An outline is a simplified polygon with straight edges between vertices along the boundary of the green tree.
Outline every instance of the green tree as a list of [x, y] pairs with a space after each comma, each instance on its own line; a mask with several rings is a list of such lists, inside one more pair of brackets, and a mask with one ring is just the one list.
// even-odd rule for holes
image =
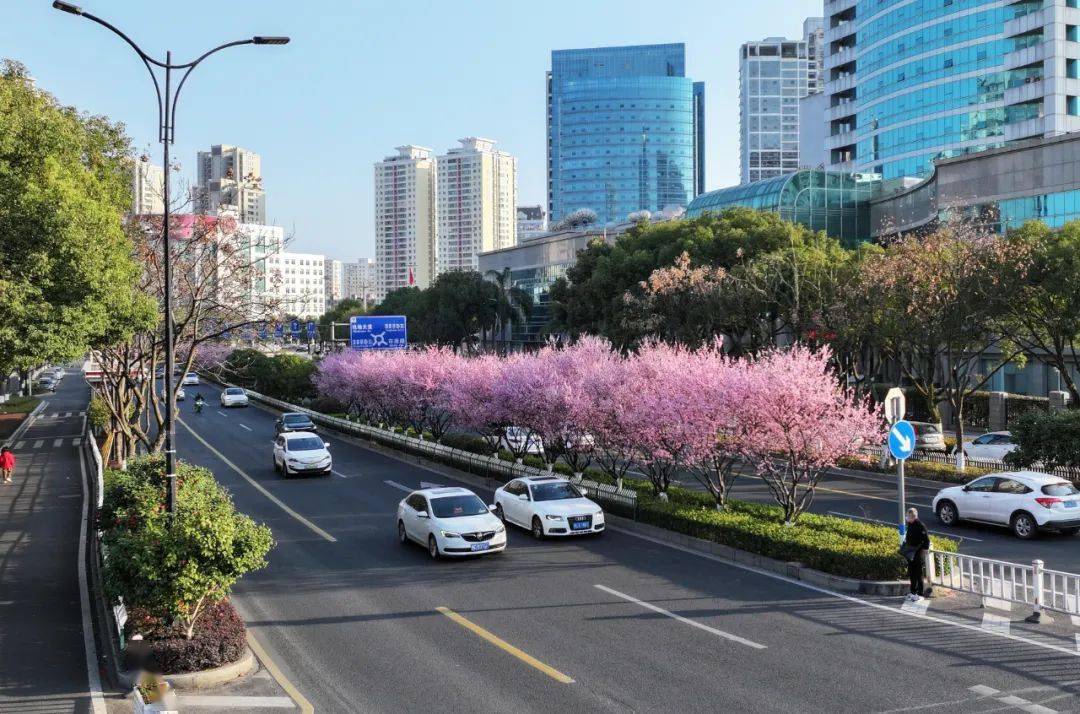
[[506, 268], [502, 271], [489, 270], [485, 275], [498, 287], [499, 295], [495, 309], [496, 322], [494, 327], [495, 333], [501, 335], [504, 345], [510, 329], [516, 325], [524, 325], [531, 318], [534, 305], [533, 297], [531, 293], [513, 284], [510, 269]]
[[400, 288], [390, 292], [382, 302], [370, 312], [375, 315], [403, 315], [407, 317], [409, 344], [430, 344], [471, 350], [478, 336], [495, 325], [497, 321], [497, 309], [503, 294], [495, 284], [486, 280], [477, 271], [451, 271], [438, 276], [432, 286], [423, 290], [414, 287]]
[[35, 87], [22, 65], [6, 60], [0, 69], [0, 371], [29, 369], [39, 364], [75, 359], [104, 337], [124, 336], [137, 328], [124, 320], [144, 321], [153, 306], [133, 291], [139, 272], [121, 225], [122, 213], [130, 207], [130, 143], [121, 125], [59, 105], [53, 97]]
[[[340, 301], [330, 310], [326, 312], [320, 317], [319, 324], [324, 327], [323, 334], [329, 335], [329, 326], [334, 323], [348, 323], [351, 316], [368, 314], [361, 299], [347, 298]], [[339, 338], [347, 339], [348, 335], [343, 332], [339, 332]]]

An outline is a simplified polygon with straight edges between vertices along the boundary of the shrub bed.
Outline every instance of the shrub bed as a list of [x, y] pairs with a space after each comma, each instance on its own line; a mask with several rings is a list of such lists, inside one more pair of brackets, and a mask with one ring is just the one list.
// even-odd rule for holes
[[[953, 465], [940, 463], [914, 461], [908, 460], [905, 465], [905, 476], [910, 477], [955, 484], [963, 484], [991, 472], [987, 469], [968, 467], [963, 473]], [[895, 474], [895, 467], [882, 468], [876, 458], [866, 457], [845, 459], [841, 460], [839, 465], [844, 468], [886, 474]]]
[[170, 626], [140, 610], [130, 614], [125, 630], [129, 643], [134, 634], [143, 636], [144, 666], [147, 671], [158, 674], [179, 674], [210, 669], [237, 661], [243, 656], [246, 646], [246, 629], [243, 621], [229, 601], [224, 600], [210, 606], [196, 622], [192, 638], [186, 639], [183, 628], [177, 625]]

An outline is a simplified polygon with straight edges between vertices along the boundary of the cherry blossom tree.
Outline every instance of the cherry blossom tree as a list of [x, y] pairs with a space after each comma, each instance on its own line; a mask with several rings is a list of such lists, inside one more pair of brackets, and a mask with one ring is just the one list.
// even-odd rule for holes
[[788, 350], [770, 352], [748, 365], [744, 375], [745, 381], [732, 405], [732, 418], [739, 423], [738, 452], [753, 465], [782, 509], [786, 523], [793, 523], [811, 503], [820, 478], [842, 458], [855, 455], [861, 446], [882, 444], [886, 433], [880, 407], [874, 408], [869, 401], [858, 401], [851, 389], [840, 386], [829, 366], [831, 356], [826, 349], [815, 352], [803, 346], [796, 346]]
[[473, 431], [481, 435], [493, 453], [498, 450], [507, 421], [501, 395], [496, 394], [496, 388], [501, 382], [505, 365], [522, 358], [515, 355], [502, 359], [494, 355], [483, 355], [468, 359], [461, 359], [455, 368], [447, 376], [447, 406], [456, 425], [461, 428]]
[[449, 385], [449, 376], [458, 366], [462, 360], [449, 348], [431, 347], [417, 351], [384, 353], [385, 387], [391, 410], [405, 426], [412, 428], [422, 440], [425, 431], [430, 432], [435, 440], [439, 441], [452, 425], [453, 412], [450, 408]]

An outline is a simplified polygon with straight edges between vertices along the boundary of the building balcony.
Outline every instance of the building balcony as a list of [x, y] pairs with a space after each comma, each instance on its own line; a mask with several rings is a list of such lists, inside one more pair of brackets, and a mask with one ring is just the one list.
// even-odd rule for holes
[[856, 48], [853, 46], [848, 46], [838, 51], [826, 56], [824, 60], [824, 66], [827, 71], [836, 67], [845, 65], [856, 60]]
[[1049, 85], [1040, 78], [1028, 78], [1032, 80], [1014, 87], [1006, 88], [1004, 95], [1004, 102], [1006, 106], [1011, 105], [1029, 102], [1044, 97], [1049, 89]]
[[850, 116], [856, 115], [856, 104], [853, 100], [852, 101], [844, 102], [826, 109], [826, 120], [830, 122]]
[[828, 28], [825, 32], [825, 43], [831, 43], [850, 36], [855, 33], [855, 22], [851, 21], [845, 21], [837, 26]]
[[824, 9], [824, 15], [827, 17], [842, 12], [851, 8], [857, 4], [858, 0], [825, 0]]
[[826, 94], [831, 95], [847, 91], [856, 87], [856, 75], [853, 73], [830, 81], [826, 83], [825, 88]]
[[1042, 62], [1052, 53], [1052, 49], [1048, 48], [1048, 43], [1041, 42], [1036, 45], [1012, 52], [1006, 53], [1003, 58], [1004, 69], [1013, 69], [1030, 65]]
[[841, 131], [826, 137], [825, 144], [826, 149], [830, 151], [848, 146], [854, 147], [856, 143], [856, 133], [854, 129]]

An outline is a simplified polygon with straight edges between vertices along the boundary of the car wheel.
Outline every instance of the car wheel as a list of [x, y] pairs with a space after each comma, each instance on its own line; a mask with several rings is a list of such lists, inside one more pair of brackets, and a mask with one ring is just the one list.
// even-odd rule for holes
[[429, 535], [428, 542], [428, 551], [430, 556], [432, 560], [438, 560], [440, 557], [440, 551], [439, 553], [437, 542], [434, 535]]
[[275, 473], [280, 473], [280, 467], [276, 458], [274, 458], [273, 461], [273, 469]]
[[401, 545], [407, 545], [408, 541], [408, 537], [403, 521], [399, 520], [397, 525], [398, 535], [399, 541]]
[[1037, 524], [1033, 516], [1026, 512], [1019, 512], [1013, 516], [1011, 523], [1012, 530], [1015, 536], [1021, 539], [1033, 539], [1037, 534]]
[[936, 511], [937, 518], [940, 523], [947, 526], [953, 526], [959, 521], [958, 512], [954, 503], [948, 500], [944, 500], [938, 503]]
[[282, 469], [281, 474], [284, 479], [289, 479], [291, 476], [287, 463], [283, 462], [281, 468]]
[[1072, 527], [1074, 528], [1067, 528], [1060, 531], [1063, 536], [1074, 536], [1080, 533], [1080, 528]]
[[537, 540], [543, 540], [545, 536], [541, 520], [535, 515], [532, 520], [532, 536]]
[[495, 517], [499, 519], [505, 526], [506, 524], [506, 520], [504, 512], [500, 503], [496, 503], [496, 506], [494, 512]]

